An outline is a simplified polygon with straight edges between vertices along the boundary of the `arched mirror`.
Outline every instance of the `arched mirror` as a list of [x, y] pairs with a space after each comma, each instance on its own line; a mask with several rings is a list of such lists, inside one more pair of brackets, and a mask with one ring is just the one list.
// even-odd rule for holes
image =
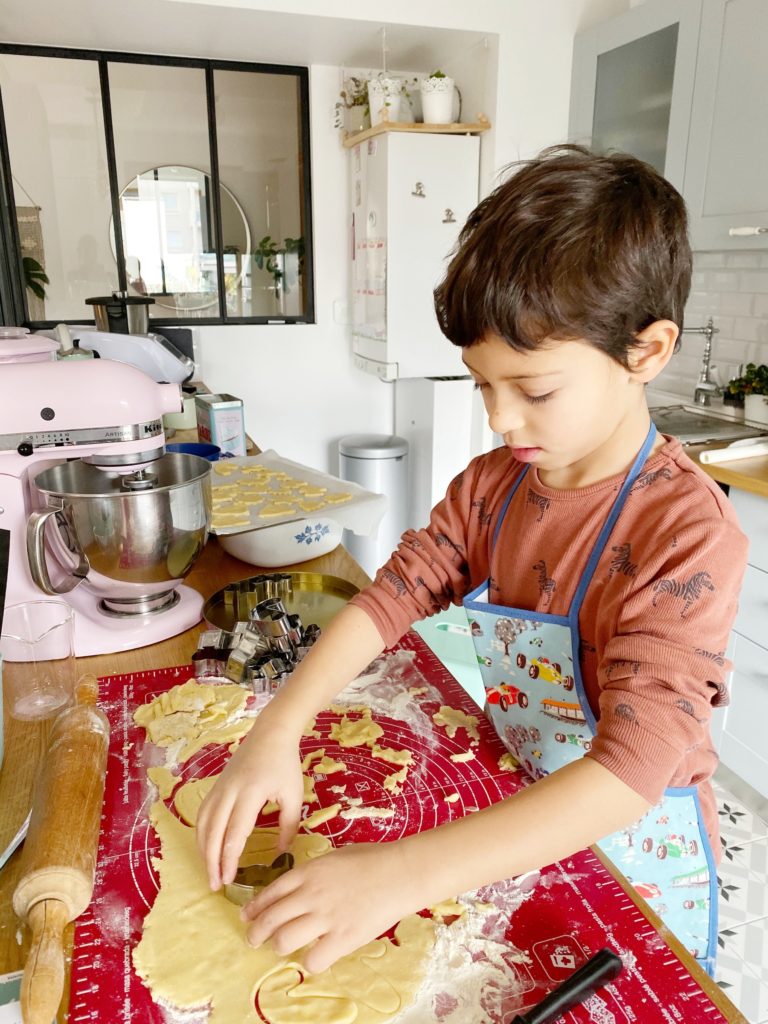
[[[210, 175], [194, 168], [179, 166], [161, 166], [142, 172], [121, 190], [120, 197], [121, 226], [129, 293], [152, 296], [156, 304], [150, 309], [159, 317], [188, 316], [198, 310], [202, 316], [217, 315], [218, 300], [214, 208]], [[220, 184], [220, 200], [223, 244], [224, 278], [228, 299], [241, 287], [251, 251], [251, 234], [244, 211], [230, 190]]]

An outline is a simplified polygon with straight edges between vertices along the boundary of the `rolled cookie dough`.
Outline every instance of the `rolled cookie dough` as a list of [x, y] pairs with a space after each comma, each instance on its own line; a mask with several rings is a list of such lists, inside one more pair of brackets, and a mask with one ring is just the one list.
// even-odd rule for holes
[[[208, 1024], [370, 1024], [383, 1024], [411, 1002], [421, 983], [434, 942], [434, 922], [413, 914], [396, 926], [396, 945], [387, 939], [376, 939], [319, 975], [305, 975], [298, 958], [277, 956], [268, 942], [256, 950], [246, 944], [238, 906], [229, 902], [221, 892], [211, 892], [196, 844], [194, 830], [180, 823], [159, 800], [149, 814], [162, 845], [162, 859], [154, 859], [160, 876], [160, 889], [145, 922], [142, 937], [133, 952], [134, 967], [156, 999], [181, 1010], [208, 1009]], [[298, 836], [291, 849], [297, 864], [329, 851], [329, 840], [317, 835]], [[261, 829], [251, 834], [248, 855], [266, 859], [277, 855], [277, 830]], [[261, 1016], [254, 1010], [257, 999]]]

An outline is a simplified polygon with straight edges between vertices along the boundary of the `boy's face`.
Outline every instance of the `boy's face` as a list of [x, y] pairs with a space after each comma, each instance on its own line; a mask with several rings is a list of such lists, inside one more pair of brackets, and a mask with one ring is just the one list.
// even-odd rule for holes
[[536, 465], [545, 483], [560, 487], [579, 486], [615, 472], [616, 455], [623, 466], [622, 446], [635, 449], [627, 452], [630, 461], [640, 446], [649, 422], [642, 381], [591, 344], [580, 340], [546, 341], [533, 351], [517, 352], [498, 335], [491, 335], [463, 351], [463, 359], [482, 394], [491, 429], [500, 435], [518, 460]]

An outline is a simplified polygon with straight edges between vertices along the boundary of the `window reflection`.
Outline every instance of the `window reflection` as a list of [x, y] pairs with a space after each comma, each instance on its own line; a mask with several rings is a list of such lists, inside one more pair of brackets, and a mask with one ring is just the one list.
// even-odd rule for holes
[[[202, 310], [209, 316], [218, 314], [216, 238], [210, 176], [194, 168], [170, 166], [153, 168], [140, 174], [121, 192], [120, 203], [123, 246], [129, 291], [154, 297], [156, 308], [155, 317], [186, 316]], [[230, 190], [221, 184], [220, 193], [224, 254], [225, 289], [228, 307], [241, 291], [251, 245], [249, 225], [241, 206]]]

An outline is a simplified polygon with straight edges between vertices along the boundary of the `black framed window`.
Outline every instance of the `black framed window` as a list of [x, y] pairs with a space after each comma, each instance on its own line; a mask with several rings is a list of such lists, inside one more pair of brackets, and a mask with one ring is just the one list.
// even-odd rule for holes
[[151, 297], [150, 322], [156, 325], [298, 322], [314, 322], [308, 96], [307, 68], [0, 44], [0, 305], [3, 321], [38, 328], [88, 322], [94, 315], [86, 299], [118, 291]]

